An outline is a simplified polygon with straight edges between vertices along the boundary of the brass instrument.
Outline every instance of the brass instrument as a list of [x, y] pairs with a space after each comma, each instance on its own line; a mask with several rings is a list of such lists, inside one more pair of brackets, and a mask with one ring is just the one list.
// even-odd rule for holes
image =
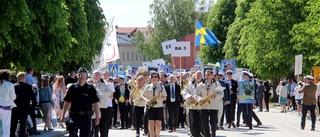
[[138, 99], [141, 95], [140, 91], [137, 86], [137, 85], [134, 80], [132, 80], [128, 82], [128, 89], [130, 92], [134, 100]]
[[199, 107], [203, 107], [211, 103], [211, 96], [217, 92], [214, 90], [212, 91], [204, 98], [202, 102], [197, 102], [196, 101], [195, 106]]
[[[155, 96], [150, 100], [150, 104], [148, 104], [150, 105], [146, 104], [147, 109], [149, 109], [153, 107], [153, 106], [157, 104], [157, 97]], [[161, 90], [158, 94], [159, 96], [162, 91], [162, 88]], [[162, 87], [162, 86], [161, 85], [161, 87]]]
[[219, 91], [222, 91], [226, 88], [224, 87], [218, 87], [214, 90], [210, 91], [210, 93], [204, 98], [202, 102], [197, 102], [195, 105], [198, 107], [202, 107], [206, 106], [211, 103], [211, 96], [215, 94], [215, 93]]

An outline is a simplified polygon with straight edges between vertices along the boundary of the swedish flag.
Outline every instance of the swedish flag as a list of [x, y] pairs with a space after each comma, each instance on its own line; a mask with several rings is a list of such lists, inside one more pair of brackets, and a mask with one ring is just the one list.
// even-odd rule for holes
[[196, 43], [195, 41], [196, 46], [200, 46], [201, 43], [210, 46], [218, 45], [219, 46], [220, 44], [216, 37], [214, 33], [202, 25], [202, 24], [197, 18], [196, 23]]

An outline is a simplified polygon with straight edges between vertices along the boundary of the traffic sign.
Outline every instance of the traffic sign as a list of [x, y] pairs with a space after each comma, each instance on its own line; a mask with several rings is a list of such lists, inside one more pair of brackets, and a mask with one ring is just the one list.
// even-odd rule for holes
[[119, 64], [109, 64], [108, 67], [109, 73], [112, 75], [114, 75], [118, 73], [119, 66], [117, 65]]

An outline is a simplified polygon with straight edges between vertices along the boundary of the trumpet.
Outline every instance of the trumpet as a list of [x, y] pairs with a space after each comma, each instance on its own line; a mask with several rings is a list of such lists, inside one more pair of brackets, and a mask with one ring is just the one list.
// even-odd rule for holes
[[139, 98], [141, 94], [139, 89], [138, 89], [137, 85], [134, 80], [132, 80], [128, 82], [128, 89], [130, 92], [134, 100], [138, 99]]

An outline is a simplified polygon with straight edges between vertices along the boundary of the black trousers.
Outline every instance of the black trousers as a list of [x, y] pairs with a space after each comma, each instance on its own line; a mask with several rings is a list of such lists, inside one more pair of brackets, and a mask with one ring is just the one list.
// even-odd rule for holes
[[254, 111], [252, 109], [252, 118], [258, 123], [262, 123]]
[[37, 130], [37, 125], [36, 127], [37, 123], [36, 125], [35, 114], [35, 108], [37, 105], [38, 104], [34, 101], [32, 101], [32, 104], [30, 108], [29, 114], [31, 118], [32, 122], [34, 126], [33, 128], [36, 132]]
[[292, 107], [293, 105], [293, 110], [296, 110], [296, 107], [295, 96], [293, 96], [291, 97]]
[[237, 111], [237, 125], [239, 125], [240, 121], [240, 116], [242, 112], [243, 123], [246, 123], [246, 113], [244, 113], [244, 112], [246, 108], [246, 104], [238, 104]]
[[179, 123], [181, 126], [181, 128], [184, 128], [184, 124], [186, 119], [185, 110], [185, 108], [184, 107], [180, 107], [180, 103], [178, 107], [179, 112], [178, 115], [179, 113], [178, 120], [179, 120], [178, 123], [177, 128], [179, 128]]
[[148, 118], [147, 113], [148, 113], [147, 111], [144, 115], [143, 121], [144, 129], [144, 133], [147, 135], [149, 133], [148, 126]]
[[311, 124], [312, 122], [311, 128], [315, 128], [316, 117], [315, 114], [315, 109], [316, 105], [302, 105], [302, 114], [301, 123], [301, 127], [304, 128], [305, 126], [305, 121], [307, 112], [309, 109], [311, 116]]
[[203, 126], [204, 134], [205, 137], [211, 137], [210, 134], [209, 123], [210, 123], [212, 135], [212, 137], [216, 137], [216, 132], [218, 120], [218, 110], [202, 110], [200, 111], [201, 117], [201, 121]]
[[15, 107], [12, 110], [11, 119], [10, 136], [11, 137], [15, 137], [15, 133], [17, 128], [18, 120], [19, 120], [20, 127], [19, 132], [19, 137], [25, 137], [26, 135], [26, 124], [28, 113], [28, 109]]
[[99, 127], [100, 127], [100, 137], [108, 137], [108, 134], [110, 127], [111, 126], [109, 121], [111, 120], [112, 114], [112, 110], [113, 108], [111, 107], [107, 107], [109, 108], [100, 108], [101, 116]]
[[201, 117], [200, 110], [196, 110], [190, 109], [189, 118], [190, 116], [189, 124], [190, 122], [190, 129], [193, 137], [201, 137], [200, 133], [202, 128], [201, 119]]
[[[220, 124], [219, 124], [221, 128], [223, 126], [224, 120], [224, 116], [226, 113], [226, 105], [223, 105], [222, 115], [220, 119], [219, 120]], [[228, 119], [227, 122], [228, 124]], [[227, 119], [227, 116], [226, 117]]]
[[[144, 113], [144, 107], [134, 106], [135, 120], [136, 122], [135, 123], [136, 133], [139, 134], [140, 134], [140, 127], [142, 126]], [[145, 128], [147, 128], [146, 126]]]
[[266, 108], [267, 111], [269, 111], [269, 101], [270, 95], [269, 91], [265, 92], [264, 91], [264, 96]]
[[226, 105], [225, 108], [226, 108], [225, 110], [226, 116], [226, 120], [228, 124], [229, 122], [229, 124], [235, 121], [235, 111], [236, 103], [235, 102], [231, 102], [231, 103]]
[[127, 128], [129, 127], [128, 118], [128, 113], [127, 109], [128, 111], [127, 106], [125, 103], [119, 103], [120, 116], [121, 124], [121, 128]]
[[74, 127], [69, 128], [69, 137], [78, 137], [77, 132], [78, 134], [78, 130], [80, 130], [80, 137], [89, 137], [91, 132], [91, 115], [84, 115], [70, 114], [70, 118], [71, 118], [75, 125]]
[[180, 109], [181, 109], [179, 105], [180, 104], [169, 104], [171, 105], [167, 105], [167, 109], [169, 114], [169, 129], [172, 130], [176, 128], [177, 126], [178, 128], [179, 113]]
[[113, 102], [113, 126], [116, 126], [117, 122], [118, 108], [118, 104], [114, 103], [114, 100]]

